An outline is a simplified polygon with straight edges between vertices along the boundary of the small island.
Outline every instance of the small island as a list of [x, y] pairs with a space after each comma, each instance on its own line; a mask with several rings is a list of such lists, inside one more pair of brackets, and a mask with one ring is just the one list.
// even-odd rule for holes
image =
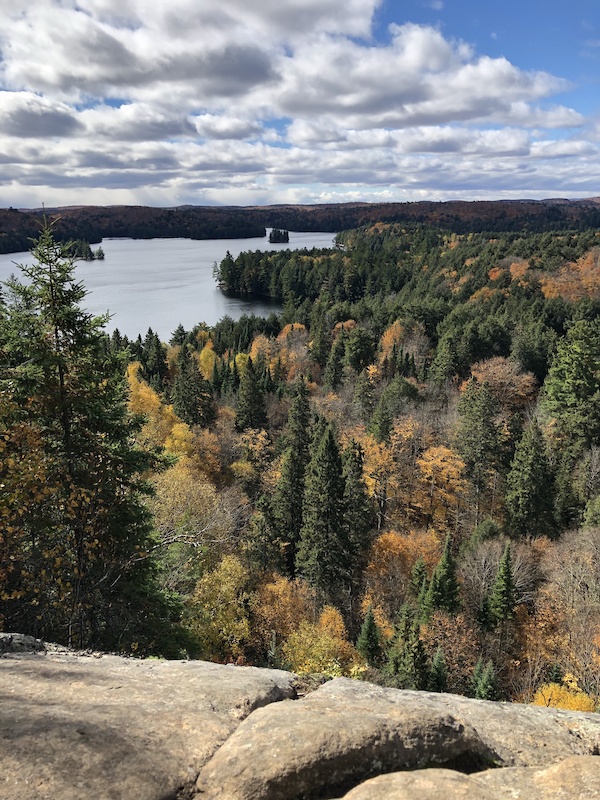
[[276, 228], [274, 228], [270, 231], [269, 238], [269, 243], [289, 243], [289, 232], [290, 231]]

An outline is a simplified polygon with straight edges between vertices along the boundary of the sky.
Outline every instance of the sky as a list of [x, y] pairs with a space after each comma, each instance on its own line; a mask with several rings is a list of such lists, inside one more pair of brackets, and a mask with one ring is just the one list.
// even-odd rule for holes
[[600, 195], [600, 3], [596, 0], [504, 0], [492, 3], [481, 0], [0, 0], [0, 207], [137, 204], [154, 206], [406, 201], [466, 199], [585, 197]]

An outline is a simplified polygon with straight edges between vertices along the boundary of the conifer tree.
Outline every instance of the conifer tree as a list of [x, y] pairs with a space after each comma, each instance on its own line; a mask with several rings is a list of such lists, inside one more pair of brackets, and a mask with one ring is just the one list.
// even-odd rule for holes
[[425, 619], [430, 619], [434, 609], [440, 609], [452, 614], [458, 610], [460, 604], [459, 599], [459, 585], [456, 574], [456, 564], [451, 551], [449, 535], [446, 539], [443, 553], [433, 573], [424, 601], [423, 615]]
[[356, 647], [358, 651], [363, 657], [370, 667], [377, 667], [381, 664], [383, 653], [381, 639], [381, 635], [375, 619], [372, 607], [369, 606], [363, 622], [359, 636], [357, 640]]
[[475, 666], [471, 683], [473, 696], [478, 699], [489, 700], [498, 700], [500, 697], [496, 673], [493, 664], [491, 660], [484, 665], [483, 660], [480, 658]]
[[415, 562], [411, 571], [411, 579], [410, 584], [411, 592], [415, 598], [418, 598], [422, 590], [424, 582], [427, 583], [427, 570], [425, 562], [421, 555]]
[[[296, 564], [297, 570], [322, 597], [333, 604], [344, 603], [344, 590], [348, 588], [351, 570], [350, 551], [344, 515], [344, 483], [341, 458], [336, 440], [331, 426], [327, 425], [322, 434], [313, 444], [311, 458], [307, 469], [303, 508], [303, 518]], [[317, 431], [322, 430], [322, 424], [316, 423]]]
[[[136, 639], [142, 653], [159, 629], [153, 628], [167, 608], [154, 583], [151, 560], [140, 555], [151, 549], [151, 523], [143, 499], [148, 490], [141, 476], [157, 463], [154, 456], [131, 443], [140, 423], [128, 413], [124, 373], [128, 355], [105, 348], [104, 317], [94, 318], [80, 307], [87, 292], [74, 278], [74, 260], [69, 249], [55, 242], [50, 226], [45, 226], [33, 250], [34, 264], [22, 267], [27, 283], [11, 279], [6, 301], [0, 309], [0, 436], [2, 456], [0, 460], [0, 514], [4, 523], [0, 538], [0, 616], [9, 628], [80, 647], [126, 649]], [[23, 495], [21, 481], [28, 489]]]
[[343, 328], [339, 333], [333, 344], [325, 367], [323, 379], [325, 387], [334, 391], [337, 389], [342, 379], [347, 336]]
[[438, 647], [431, 662], [429, 671], [427, 688], [431, 691], [436, 692], [446, 692], [448, 683], [448, 670], [442, 648]]
[[506, 544], [499, 566], [496, 578], [489, 599], [489, 610], [491, 619], [495, 625], [512, 620], [514, 616], [514, 609], [517, 602], [517, 593], [513, 575], [510, 545]]
[[405, 604], [401, 610], [389, 651], [385, 670], [392, 685], [398, 688], [419, 690], [427, 688], [428, 670], [427, 659], [423, 644], [420, 638], [420, 626], [410, 606]]
[[238, 394], [235, 426], [238, 431], [242, 431], [248, 428], [258, 429], [265, 428], [267, 423], [267, 417], [264, 393], [259, 384], [252, 360], [249, 357], [240, 376], [240, 382]]
[[510, 471], [507, 477], [507, 488], [505, 500], [509, 533], [514, 536], [527, 537], [542, 535], [552, 536], [556, 529], [553, 510], [553, 485], [551, 469], [547, 459], [542, 433], [535, 419], [525, 430], [521, 439], [516, 448]]
[[189, 425], [199, 425], [205, 427], [211, 424], [217, 415], [209, 384], [200, 374], [196, 360], [191, 354], [188, 347], [184, 344], [180, 349], [177, 362], [178, 371], [173, 386], [172, 399], [174, 412], [185, 422]]
[[276, 537], [284, 553], [284, 571], [290, 577], [295, 576], [295, 562], [302, 524], [303, 502], [306, 470], [309, 458], [310, 430], [310, 408], [308, 400], [308, 392], [304, 380], [300, 379], [295, 386], [295, 394], [290, 408], [286, 430], [283, 436], [286, 449], [283, 454], [280, 477], [273, 498], [272, 507]]
[[347, 539], [350, 550], [349, 556], [352, 566], [353, 584], [357, 585], [361, 579], [366, 563], [368, 550], [371, 543], [371, 533], [374, 523], [374, 514], [363, 477], [363, 470], [364, 454], [359, 444], [352, 440], [345, 449], [342, 455], [344, 487], [343, 501], [344, 513], [344, 521], [347, 531]]

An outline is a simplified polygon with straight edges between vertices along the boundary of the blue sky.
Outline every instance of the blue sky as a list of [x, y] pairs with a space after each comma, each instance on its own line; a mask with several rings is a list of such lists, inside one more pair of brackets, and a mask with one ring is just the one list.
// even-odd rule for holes
[[493, 4], [477, 0], [265, 0], [152, 0], [16, 0], [0, 4], [0, 206], [136, 203], [165, 206], [188, 203], [253, 205], [269, 203], [568, 197], [600, 196], [600, 8], [596, 0], [573, 0], [569, 3], [506, 0]]

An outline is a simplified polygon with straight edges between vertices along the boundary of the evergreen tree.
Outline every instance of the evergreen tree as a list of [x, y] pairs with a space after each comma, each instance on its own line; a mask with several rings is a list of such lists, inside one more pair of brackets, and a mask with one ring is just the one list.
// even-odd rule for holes
[[177, 364], [178, 370], [173, 386], [172, 399], [174, 412], [185, 422], [189, 425], [207, 426], [213, 422], [216, 416], [216, 411], [209, 384], [201, 375], [195, 358], [191, 354], [187, 345], [182, 345], [178, 357]]
[[74, 259], [68, 248], [55, 243], [50, 226], [44, 228], [32, 252], [35, 262], [22, 268], [27, 284], [11, 279], [8, 297], [0, 312], [0, 426], [2, 446], [0, 512], [4, 525], [0, 540], [0, 614], [8, 628], [76, 646], [126, 650], [136, 640], [144, 653], [170, 614], [154, 583], [153, 561], [140, 555], [151, 550], [151, 521], [143, 500], [148, 489], [141, 476], [157, 463], [155, 457], [132, 444], [140, 423], [128, 413], [124, 373], [128, 353], [105, 348], [104, 317], [94, 318], [80, 307], [87, 292], [74, 278]]
[[492, 661], [488, 661], [484, 666], [482, 659], [479, 659], [474, 670], [472, 680], [472, 693], [475, 698], [486, 700], [498, 700], [500, 697], [498, 686], [496, 673]]
[[343, 328], [342, 328], [333, 344], [324, 370], [323, 381], [325, 387], [334, 391], [338, 388], [342, 379], [344, 362], [347, 336]]
[[513, 574], [510, 547], [507, 543], [501, 559], [494, 585], [490, 594], [489, 603], [489, 608], [491, 619], [495, 625], [514, 619], [514, 609], [517, 602], [517, 593]]
[[267, 424], [267, 417], [264, 393], [259, 384], [252, 360], [249, 357], [240, 377], [235, 424], [237, 430], [242, 431], [248, 428], [259, 429], [265, 428]]
[[500, 443], [499, 432], [494, 419], [497, 410], [487, 382], [479, 383], [472, 378], [459, 402], [458, 408], [460, 421], [457, 436], [457, 449], [465, 463], [467, 476], [471, 481], [475, 490], [475, 524], [478, 524], [482, 496], [488, 485], [491, 474], [499, 465], [500, 453]]
[[448, 670], [442, 648], [438, 647], [431, 662], [428, 679], [428, 683], [427, 687], [429, 691], [438, 692], [446, 692], [448, 683]]
[[424, 559], [420, 556], [415, 562], [411, 571], [411, 577], [410, 586], [411, 592], [415, 598], [418, 598], [422, 591], [424, 581], [427, 585], [427, 568]]
[[364, 456], [361, 446], [352, 440], [343, 452], [342, 460], [343, 464], [344, 493], [343, 495], [344, 521], [347, 531], [346, 535], [350, 551], [349, 556], [352, 565], [353, 585], [357, 586], [361, 579], [367, 562], [367, 556], [371, 541], [371, 533], [374, 523], [374, 514], [363, 477], [363, 468]]
[[525, 430], [521, 439], [516, 448], [510, 471], [507, 477], [507, 488], [505, 501], [509, 534], [516, 536], [554, 535], [556, 529], [553, 510], [553, 486], [551, 470], [546, 455], [542, 433], [535, 419]]
[[373, 435], [377, 442], [387, 442], [389, 441], [393, 423], [393, 419], [389, 407], [387, 396], [382, 394], [373, 414], [371, 421], [368, 428], [369, 433]]
[[356, 647], [358, 651], [363, 657], [369, 666], [376, 668], [381, 664], [383, 653], [381, 639], [381, 635], [375, 619], [372, 607], [369, 606], [363, 622], [359, 636], [357, 640]]
[[295, 395], [290, 408], [287, 427], [283, 437], [286, 448], [283, 455], [280, 476], [273, 499], [272, 507], [276, 536], [284, 554], [284, 572], [291, 577], [295, 576], [295, 562], [302, 524], [303, 502], [305, 483], [305, 475], [309, 457], [310, 429], [310, 409], [308, 399], [308, 393], [305, 382], [301, 378], [295, 386]]
[[[307, 469], [303, 508], [303, 518], [296, 564], [297, 570], [322, 597], [335, 605], [344, 602], [344, 590], [348, 587], [351, 570], [349, 545], [344, 517], [344, 483], [340, 453], [331, 425], [327, 425], [319, 439], [313, 443], [311, 459]], [[323, 428], [317, 422], [317, 430]]]
[[459, 599], [459, 586], [456, 574], [456, 564], [451, 551], [449, 535], [446, 539], [443, 553], [433, 573], [424, 601], [423, 613], [425, 619], [430, 619], [434, 609], [440, 609], [452, 614], [458, 610], [460, 604]]
[[428, 671], [427, 659], [422, 641], [420, 639], [420, 627], [410, 606], [404, 605], [401, 610], [399, 618], [389, 651], [385, 670], [392, 685], [398, 688], [421, 690], [426, 688], [428, 679]]

